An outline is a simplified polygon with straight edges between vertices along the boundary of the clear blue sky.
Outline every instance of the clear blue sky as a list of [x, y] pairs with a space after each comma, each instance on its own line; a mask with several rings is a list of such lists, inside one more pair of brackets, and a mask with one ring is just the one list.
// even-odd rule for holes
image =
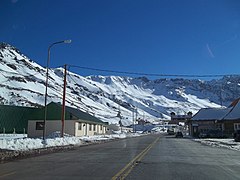
[[[53, 47], [51, 53], [51, 67], [59, 66], [67, 63], [82, 66], [104, 69], [123, 71], [164, 74], [240, 74], [240, 1], [235, 0], [0, 0], [0, 7], [1, 26], [0, 31], [0, 41], [5, 42], [17, 47], [26, 55], [41, 65], [45, 67], [47, 58], [47, 49], [50, 44], [54, 42], [66, 39], [72, 39], [72, 44], [60, 44]], [[82, 70], [74, 70], [81, 75], [101, 74], [106, 75], [101, 72], [97, 72]]]

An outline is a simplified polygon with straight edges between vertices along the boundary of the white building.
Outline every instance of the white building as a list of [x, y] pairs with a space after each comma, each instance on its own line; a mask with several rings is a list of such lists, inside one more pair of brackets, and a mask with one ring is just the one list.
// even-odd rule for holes
[[[91, 136], [97, 134], [104, 134], [106, 133], [108, 124], [89, 114], [77, 109], [70, 107], [66, 107], [64, 126], [64, 133], [75, 136]], [[48, 111], [46, 123], [46, 136], [56, 131], [61, 131], [62, 127], [61, 114], [62, 108], [60, 104], [54, 103], [53, 102], [47, 105], [47, 107]], [[34, 115], [35, 119], [29, 120], [28, 123], [28, 137], [41, 137], [43, 134], [43, 122], [44, 108], [40, 110]]]

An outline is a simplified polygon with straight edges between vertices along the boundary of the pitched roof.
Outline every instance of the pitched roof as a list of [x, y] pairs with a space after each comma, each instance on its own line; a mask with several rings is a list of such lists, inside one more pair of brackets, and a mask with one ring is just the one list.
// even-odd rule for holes
[[[65, 108], [66, 112], [66, 116], [65, 118], [66, 120], [70, 120], [72, 119], [71, 116], [73, 116], [77, 119], [92, 123], [108, 124], [104, 122], [94, 116], [91, 115], [78, 109], [67, 106]], [[53, 104], [52, 103], [56, 105], [61, 109], [62, 109], [62, 108], [61, 104], [56, 103], [53, 102], [49, 104]]]
[[204, 108], [199, 110], [198, 113], [193, 116], [192, 120], [233, 120], [240, 119], [240, 97], [232, 102], [228, 108]]
[[234, 105], [232, 102], [233, 105], [231, 109], [223, 118], [225, 120], [231, 120], [240, 119], [240, 103], [238, 98], [237, 100], [234, 101], [236, 101]]
[[239, 102], [240, 98], [235, 99], [232, 103], [231, 103], [229, 107], [233, 107], [237, 105]]
[[231, 108], [202, 108], [204, 109], [200, 109], [192, 118], [192, 120], [220, 120], [229, 112]]
[[102, 123], [104, 122], [99, 119], [85, 112], [81, 111], [81, 110], [66, 106], [66, 111], [72, 114], [76, 117], [80, 119], [85, 120], [92, 121], [98, 123]]

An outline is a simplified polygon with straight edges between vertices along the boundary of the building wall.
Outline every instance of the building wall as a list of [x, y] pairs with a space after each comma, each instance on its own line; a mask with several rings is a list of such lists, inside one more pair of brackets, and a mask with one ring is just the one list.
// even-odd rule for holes
[[189, 125], [189, 130], [190, 135], [194, 136], [198, 136], [199, 133], [202, 132], [212, 129], [216, 128], [215, 127], [215, 121], [211, 120], [207, 121], [209, 120], [202, 120], [198, 121], [194, 120], [195, 121], [191, 121], [191, 123]]
[[234, 129], [233, 122], [224, 122], [225, 130], [228, 131], [232, 131], [233, 133]]
[[[83, 122], [79, 122], [75, 120], [66, 120], [65, 123], [64, 133], [75, 136], [91, 136], [97, 134], [106, 134], [106, 126], [94, 124], [85, 123]], [[30, 120], [28, 123], [28, 137], [42, 137], [43, 133], [43, 130], [37, 130], [36, 127], [36, 123], [43, 122], [43, 120]], [[56, 131], [60, 131], [61, 132], [62, 125], [61, 120], [49, 120], [51, 121], [46, 121], [46, 136]]]
[[225, 131], [223, 132], [229, 135], [229, 136], [233, 134], [235, 131], [236, 129], [237, 131], [236, 127], [233, 127], [240, 124], [240, 120], [226, 120], [225, 122], [224, 120], [224, 124], [225, 130], [224, 128]]
[[[37, 130], [36, 127], [36, 123], [43, 122], [43, 120], [29, 120], [28, 123], [28, 137], [42, 137], [43, 134], [43, 130], [41, 129]], [[61, 132], [62, 127], [62, 123], [61, 120], [48, 120], [50, 121], [46, 121], [46, 136], [47, 136], [54, 132], [59, 131]], [[74, 126], [74, 122], [76, 121], [70, 120], [69, 121], [65, 121], [64, 126], [64, 132], [67, 134], [71, 135], [75, 135]]]
[[106, 126], [101, 125], [97, 124], [92, 124], [81, 122], [75, 122], [75, 135], [78, 136], [90, 136], [98, 134], [105, 134], [106, 132]]
[[234, 125], [239, 123], [240, 125], [240, 120], [232, 120], [218, 121], [216, 122], [212, 120], [213, 121], [191, 121], [190, 126], [190, 135], [196, 136], [199, 133], [203, 131], [206, 131], [210, 129], [218, 129], [222, 131], [227, 137], [231, 137], [235, 130], [234, 127]]
[[25, 107], [19, 106], [1, 105], [0, 106], [0, 133], [27, 133], [28, 119], [33, 118], [35, 112], [38, 111], [38, 108]]

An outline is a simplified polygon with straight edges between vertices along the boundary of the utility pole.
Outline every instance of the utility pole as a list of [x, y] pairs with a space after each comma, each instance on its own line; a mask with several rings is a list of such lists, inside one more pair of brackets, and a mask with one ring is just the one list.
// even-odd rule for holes
[[64, 68], [64, 83], [63, 92], [62, 107], [62, 113], [61, 118], [62, 126], [61, 133], [61, 137], [64, 137], [64, 130], [65, 116], [65, 106], [66, 92], [66, 87], [67, 81], [66, 83], [67, 71], [67, 66], [65, 63]]
[[120, 107], [119, 105], [119, 110], [117, 116], [117, 118], [118, 116], [120, 120], [119, 123], [121, 132], [122, 134], [122, 123], [121, 118], [122, 120], [121, 114]]
[[[137, 108], [134, 110], [136, 110], [135, 113], [135, 117], [136, 121], [134, 122], [137, 122]], [[135, 134], [136, 132], [136, 125], [135, 127]]]
[[132, 112], [133, 124], [133, 133], [134, 131], [134, 124], [135, 126], [134, 121], [134, 112], [135, 108], [133, 108]]
[[221, 98], [220, 96], [221, 100], [221, 108], [223, 105], [223, 91], [224, 93], [223, 88], [223, 84], [221, 84]]

